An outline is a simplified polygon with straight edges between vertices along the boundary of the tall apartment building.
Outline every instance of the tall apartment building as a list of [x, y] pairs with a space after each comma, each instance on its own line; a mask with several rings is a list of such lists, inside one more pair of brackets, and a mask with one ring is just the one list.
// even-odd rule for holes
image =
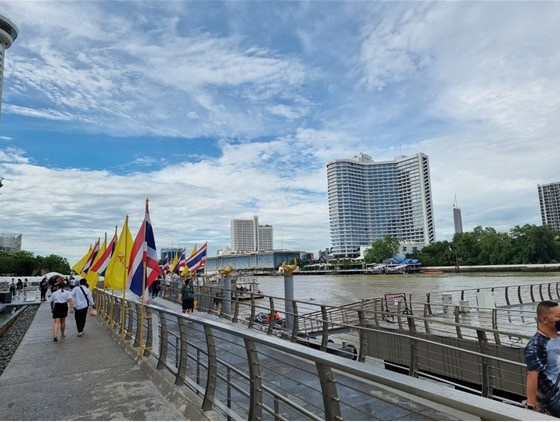
[[252, 220], [247, 220], [235, 219], [231, 221], [231, 250], [237, 253], [265, 251], [273, 251], [273, 231], [272, 226], [268, 225], [263, 226], [259, 225], [258, 216], [254, 216]]
[[4, 62], [5, 52], [12, 44], [16, 39], [18, 35], [18, 28], [8, 19], [0, 14], [0, 107], [1, 109], [2, 88], [3, 84]]
[[560, 232], [560, 182], [543, 185], [538, 185], [538, 190], [542, 221], [542, 224], [551, 227]]
[[403, 241], [419, 244], [428, 244], [435, 241], [435, 235], [429, 165], [428, 157], [421, 153], [409, 157], [401, 156], [389, 161], [375, 161], [367, 154], [359, 154], [351, 158], [331, 161], [327, 165], [329, 215], [331, 242], [331, 254], [336, 257], [359, 257], [360, 246], [370, 246], [373, 241], [381, 239], [388, 235]]

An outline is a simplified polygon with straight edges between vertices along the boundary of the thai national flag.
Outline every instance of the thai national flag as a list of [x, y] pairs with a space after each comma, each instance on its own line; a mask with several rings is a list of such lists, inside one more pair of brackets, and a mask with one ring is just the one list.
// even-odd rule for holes
[[115, 246], [117, 242], [117, 234], [115, 233], [110, 243], [106, 248], [104, 252], [94, 265], [91, 267], [91, 271], [97, 272], [99, 275], [104, 276], [109, 263], [113, 253]]
[[170, 265], [169, 253], [167, 253], [166, 256], [166, 260], [162, 267], [161, 268], [161, 273], [164, 274], [165, 274], [169, 271]]
[[100, 247], [100, 239], [98, 239], [86, 263], [81, 271], [82, 273], [87, 274], [89, 271], [99, 251]]
[[173, 272], [177, 273], [178, 274], [179, 273], [181, 268], [185, 265], [186, 257], [186, 246], [182, 251], [173, 270]]
[[[157, 253], [154, 236], [149, 214], [148, 199], [146, 205], [145, 218], [134, 241], [129, 263], [129, 271], [128, 276], [129, 288], [137, 295], [142, 296], [143, 291], [143, 287], [149, 288], [154, 280], [159, 276], [159, 261], [157, 257]], [[144, 281], [144, 267], [145, 269], [145, 284]]]
[[185, 264], [189, 269], [190, 272], [195, 272], [199, 269], [203, 267], [207, 260], [207, 242], [205, 242], [203, 246], [199, 249], [186, 260]]

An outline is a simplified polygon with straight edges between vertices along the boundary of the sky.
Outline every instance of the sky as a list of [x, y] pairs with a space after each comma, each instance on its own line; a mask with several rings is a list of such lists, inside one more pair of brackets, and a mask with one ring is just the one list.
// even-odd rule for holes
[[143, 218], [147, 197], [157, 248], [201, 246], [207, 240], [210, 256], [230, 244], [230, 220], [258, 217], [260, 223], [274, 226], [274, 247], [316, 253], [330, 247], [326, 163], [363, 153], [382, 161], [423, 152], [429, 156], [437, 241], [453, 237], [453, 205], [456, 197], [466, 232], [479, 225], [507, 232], [516, 225], [541, 224], [537, 185], [560, 181], [558, 162], [560, 155], [560, 2], [178, 1], [0, 1], [0, 13], [18, 25], [19, 36], [5, 54], [0, 133], [0, 177], [4, 178], [0, 194], [0, 233], [23, 233], [22, 249], [44, 256], [54, 254], [67, 258], [71, 265], [84, 255], [91, 244], [120, 230], [126, 215], [134, 237]]

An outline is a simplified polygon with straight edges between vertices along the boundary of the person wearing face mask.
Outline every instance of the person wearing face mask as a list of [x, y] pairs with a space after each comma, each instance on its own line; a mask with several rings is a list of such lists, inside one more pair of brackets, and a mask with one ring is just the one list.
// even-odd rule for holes
[[526, 407], [531, 410], [538, 410], [545, 411], [556, 417], [560, 417], [560, 339], [558, 335], [560, 328], [560, 307], [557, 302], [549, 301], [542, 301], [537, 306], [537, 331], [530, 339], [525, 349], [525, 360], [527, 367], [527, 394]]

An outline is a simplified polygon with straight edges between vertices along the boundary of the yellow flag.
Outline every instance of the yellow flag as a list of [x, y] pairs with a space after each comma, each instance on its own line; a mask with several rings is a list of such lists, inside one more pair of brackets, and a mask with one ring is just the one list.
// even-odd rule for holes
[[[181, 272], [181, 276], [184, 276], [188, 274], [189, 272], [189, 268], [186, 264], [183, 268], [183, 269]], [[189, 258], [196, 254], [197, 250], [197, 246], [195, 245], [193, 248], [193, 249]]]
[[133, 243], [132, 236], [128, 227], [128, 216], [126, 216], [124, 224], [119, 237], [113, 254], [107, 268], [105, 275], [105, 288], [123, 290], [125, 289], [128, 275], [128, 262], [131, 254]]
[[88, 258], [89, 258], [92, 251], [93, 245], [90, 245], [90, 246], [87, 253], [76, 263], [71, 267], [73, 271], [77, 273], [80, 277], [84, 277], [86, 275], [85, 274], [81, 272], [85, 265], [86, 265]]
[[96, 287], [98, 282], [99, 276], [97, 272], [91, 270], [97, 262], [101, 258], [105, 251], [107, 242], [107, 233], [105, 233], [105, 237], [104, 241], [99, 250], [93, 262], [90, 267], [90, 269], [86, 275], [85, 278], [88, 282], [89, 289], [92, 291]]
[[175, 256], [170, 266], [169, 272], [172, 273], [173, 273], [178, 262], [178, 258], [179, 254], [180, 253], [176, 252]]

